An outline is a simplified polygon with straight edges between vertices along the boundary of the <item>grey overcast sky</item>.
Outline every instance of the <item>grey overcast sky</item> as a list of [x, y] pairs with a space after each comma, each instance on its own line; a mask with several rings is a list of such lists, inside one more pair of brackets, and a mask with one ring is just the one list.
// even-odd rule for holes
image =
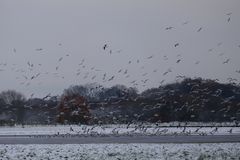
[[[177, 81], [176, 76], [199, 77], [217, 79], [224, 83], [228, 82], [230, 78], [236, 79], [239, 84], [240, 76], [240, 25], [240, 0], [234, 0], [0, 0], [0, 91], [14, 89], [23, 93], [28, 97], [33, 93], [37, 97], [41, 97], [49, 93], [53, 95], [61, 94], [63, 90], [71, 85], [83, 84], [96, 82], [107, 87], [117, 84], [123, 84], [127, 86], [136, 86], [141, 92], [145, 89]], [[102, 47], [107, 44], [105, 51]]]

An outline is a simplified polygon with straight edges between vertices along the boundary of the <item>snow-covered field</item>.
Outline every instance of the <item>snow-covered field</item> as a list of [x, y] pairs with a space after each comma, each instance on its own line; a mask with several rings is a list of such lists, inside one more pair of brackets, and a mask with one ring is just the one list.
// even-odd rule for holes
[[173, 127], [168, 124], [155, 125], [151, 124], [142, 124], [140, 125], [133, 124], [129, 125], [91, 125], [93, 126], [85, 125], [63, 125], [33, 126], [29, 125], [25, 126], [4, 127], [0, 127], [0, 135], [55, 135], [53, 136], [62, 135], [86, 135], [95, 136], [118, 135], [174, 135], [185, 135], [183, 134], [192, 135], [227, 135], [240, 134], [240, 127], [230, 127], [230, 125], [224, 125], [227, 127], [219, 127], [220, 125], [218, 124], [212, 127], [209, 127], [209, 124], [207, 125], [192, 124], [191, 126], [188, 125], [184, 126], [182, 125]]
[[[18, 145], [0, 145], [0, 160], [17, 160], [21, 159], [38, 160], [46, 160], [50, 159], [57, 160], [82, 160], [130, 160], [163, 160], [167, 159], [172, 160], [190, 159], [199, 160], [211, 159], [222, 160], [240, 160], [240, 143], [229, 143], [185, 144], [134, 144], [68, 144], [60, 145], [56, 144]], [[7, 127], [0, 127], [0, 135], [50, 135], [54, 136], [63, 135], [83, 135], [94, 136], [129, 135], [133, 136], [142, 135], [181, 135], [185, 134], [194, 135], [233, 135], [240, 134], [240, 127], [233, 127], [235, 124], [201, 124], [197, 123], [187, 124], [183, 124], [177, 125], [172, 123], [170, 124], [151, 124], [111, 125], [55, 125], [43, 126], [39, 125], [35, 126], [31, 125]]]
[[180, 160], [185, 159], [192, 160], [203, 160], [207, 159], [212, 160], [240, 160], [240, 143], [225, 143], [223, 144], [91, 144], [69, 145], [0, 145], [0, 159], [3, 160], [41, 160], [106, 160]]

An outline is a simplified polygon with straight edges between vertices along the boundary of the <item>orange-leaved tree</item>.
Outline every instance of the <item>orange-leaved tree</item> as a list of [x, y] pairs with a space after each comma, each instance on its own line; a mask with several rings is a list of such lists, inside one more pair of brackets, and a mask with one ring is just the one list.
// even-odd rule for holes
[[86, 99], [82, 96], [80, 96], [76, 94], [77, 95], [66, 95], [61, 98], [59, 106], [58, 105], [59, 113], [57, 118], [57, 122], [62, 123], [62, 124], [65, 123], [84, 124], [89, 124], [91, 119], [91, 115], [88, 108], [86, 101]]

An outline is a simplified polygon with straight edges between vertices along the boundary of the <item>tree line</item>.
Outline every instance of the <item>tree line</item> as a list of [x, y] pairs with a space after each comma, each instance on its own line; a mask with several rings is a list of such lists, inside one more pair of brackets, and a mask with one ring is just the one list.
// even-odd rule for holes
[[149, 89], [139, 93], [136, 88], [128, 87], [121, 85], [116, 85], [109, 88], [106, 88], [98, 84], [75, 85], [71, 86], [63, 91], [62, 95], [45, 98], [31, 98], [27, 99], [23, 94], [13, 90], [4, 91], [0, 93], [0, 125], [11, 124], [55, 124], [59, 123], [64, 124], [103, 124], [124, 123], [147, 122], [153, 123], [160, 122], [168, 122], [175, 121], [184, 122], [188, 121], [201, 122], [220, 122], [227, 121], [231, 122], [240, 120], [240, 86], [236, 84], [221, 84], [214, 80], [198, 78], [187, 78], [182, 81], [169, 84]]

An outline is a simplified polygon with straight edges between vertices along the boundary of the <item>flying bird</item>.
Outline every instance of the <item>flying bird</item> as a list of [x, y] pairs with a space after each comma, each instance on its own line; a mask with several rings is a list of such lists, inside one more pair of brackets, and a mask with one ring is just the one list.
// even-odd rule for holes
[[163, 58], [165, 59], [163, 60], [168, 60], [168, 58], [165, 54]]
[[167, 71], [163, 73], [163, 77], [164, 76], [168, 73], [170, 72]]
[[165, 80], [163, 80], [159, 83], [162, 85], [163, 84]]
[[178, 63], [182, 60], [180, 59], [179, 59], [175, 62]]
[[30, 95], [31, 99], [34, 95], [34, 93], [33, 93]]
[[200, 63], [200, 61], [196, 61], [195, 63], [196, 65]]
[[179, 43], [177, 43], [173, 46], [175, 47], [179, 46]]
[[132, 82], [129, 83], [135, 83], [137, 81], [135, 80], [132, 81]]
[[116, 51], [117, 53], [121, 53], [123, 51], [121, 49]]
[[82, 59], [81, 63], [78, 64], [81, 65], [84, 63], [85, 59]]
[[166, 27], [165, 30], [169, 30], [173, 29], [173, 27]]
[[225, 53], [220, 53], [219, 56], [223, 56], [224, 54]]
[[202, 27], [201, 27], [196, 31], [199, 32], [202, 30]]
[[59, 62], [63, 60], [63, 57], [60, 57], [62, 58], [59, 58], [58, 62], [59, 60]]
[[106, 73], [104, 73], [103, 78], [104, 81], [106, 77]]
[[208, 52], [212, 52], [213, 50], [213, 48], [212, 48], [208, 50]]
[[231, 18], [229, 17], [227, 21], [230, 22]]
[[149, 59], [153, 58], [153, 54], [152, 56], [147, 57], [147, 59]]
[[110, 81], [114, 79], [114, 76], [113, 76], [107, 81]]
[[230, 60], [231, 59], [228, 59], [222, 63], [225, 64], [229, 62]]
[[144, 83], [145, 83], [150, 79], [144, 79], [146, 80], [140, 80]]
[[107, 46], [108, 47], [106, 43], [103, 47], [103, 50], [106, 50]]
[[42, 51], [44, 49], [40, 48], [38, 48], [34, 50], [38, 51]]
[[177, 75], [176, 78], [178, 78], [185, 79], [186, 77], [187, 76]]
[[163, 76], [167, 75], [169, 72], [173, 72], [171, 71], [173, 70], [169, 69], [167, 71], [163, 73]]
[[27, 76], [23, 75], [23, 76], [27, 81], [28, 77]]
[[44, 100], [50, 97], [51, 97], [51, 93], [47, 94], [45, 97], [41, 98]]
[[182, 25], [185, 25], [189, 23], [189, 21], [185, 21], [187, 22], [182, 23]]
[[222, 42], [220, 42], [216, 45], [219, 46], [223, 45], [222, 44]]
[[149, 73], [145, 73], [143, 74], [141, 75], [144, 76], [145, 76]]

